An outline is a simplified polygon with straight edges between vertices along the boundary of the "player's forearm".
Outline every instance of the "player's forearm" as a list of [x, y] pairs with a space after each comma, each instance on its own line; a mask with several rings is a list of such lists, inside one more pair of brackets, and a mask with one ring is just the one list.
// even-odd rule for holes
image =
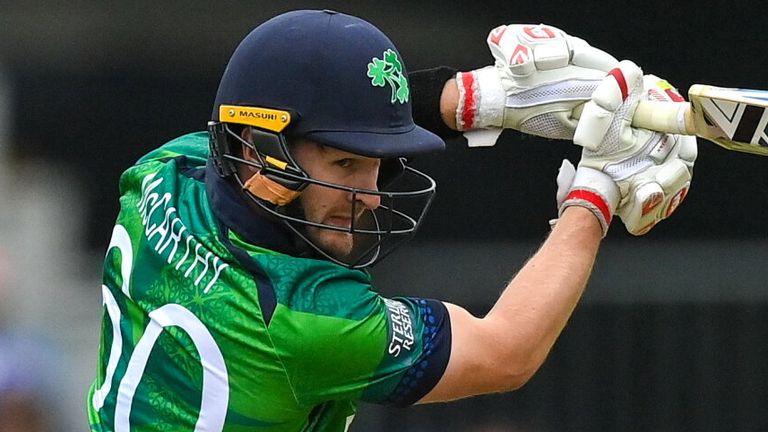
[[444, 85], [440, 100], [440, 111], [443, 121], [450, 129], [457, 130], [456, 113], [458, 105], [459, 93], [457, 84], [455, 79], [450, 79]]
[[580, 207], [574, 207], [566, 210], [548, 239], [509, 284], [493, 308], [484, 320], [500, 333], [501, 348], [506, 350], [505, 356], [511, 360], [511, 365], [526, 370], [522, 375], [530, 377], [542, 363], [571, 315], [584, 290], [592, 269], [602, 235], [601, 228], [592, 212]]

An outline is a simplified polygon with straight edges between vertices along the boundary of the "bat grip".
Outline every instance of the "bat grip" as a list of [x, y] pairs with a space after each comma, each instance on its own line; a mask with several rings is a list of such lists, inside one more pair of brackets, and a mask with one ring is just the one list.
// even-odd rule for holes
[[641, 101], [638, 106], [634, 114], [632, 121], [632, 126], [673, 134], [696, 135], [696, 132], [690, 103], [684, 102]]

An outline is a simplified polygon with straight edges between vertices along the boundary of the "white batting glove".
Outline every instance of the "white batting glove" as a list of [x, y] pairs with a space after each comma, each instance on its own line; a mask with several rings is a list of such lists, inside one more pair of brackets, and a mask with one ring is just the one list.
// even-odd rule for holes
[[[630, 192], [619, 206], [618, 213], [628, 231], [634, 235], [642, 235], [648, 232], [659, 222], [669, 217], [678, 207], [687, 195], [692, 178], [694, 165], [697, 154], [697, 139], [692, 136], [663, 134], [662, 153], [649, 154], [645, 157], [655, 161], [662, 160], [632, 177]], [[653, 75], [644, 75], [643, 80], [647, 99], [679, 102], [684, 100], [668, 82]], [[662, 154], [666, 151], [666, 157]], [[635, 159], [635, 163], [640, 161]]]
[[[556, 200], [558, 211], [559, 211], [572, 187], [574, 179], [576, 173], [576, 169], [572, 163], [567, 159], [563, 159], [559, 168], [556, 180], [557, 187], [556, 196]], [[557, 218], [549, 220], [550, 227], [554, 228], [558, 220]]]
[[536, 25], [506, 25], [498, 27], [490, 32], [487, 42], [495, 61], [494, 66], [457, 74], [457, 83], [459, 90], [459, 105], [456, 113], [457, 127], [463, 131], [470, 147], [494, 145], [503, 128], [509, 128], [533, 135], [556, 139], [572, 139], [577, 122], [572, 116], [572, 110], [588, 100], [607, 72], [619, 63], [616, 59], [603, 51], [593, 47], [583, 40], [569, 35], [555, 27], [540, 24]]
[[652, 75], [643, 78], [641, 69], [631, 62], [622, 60], [618, 68], [611, 70], [585, 105], [574, 136], [574, 142], [584, 146], [582, 157], [566, 196], [559, 204], [559, 213], [569, 206], [578, 205], [592, 209], [602, 226], [605, 235], [613, 215], [617, 210], [628, 231], [635, 235], [641, 235], [649, 231], [655, 224], [671, 215], [685, 196], [689, 187], [697, 151], [695, 138], [654, 132], [631, 127], [631, 120], [640, 99], [673, 100], [682, 99], [668, 83]]
[[[576, 170], [568, 160], [563, 160], [557, 179], [558, 189], [557, 193], [558, 217], [562, 215], [566, 208], [573, 206], [585, 207], [593, 213], [600, 223], [602, 229], [603, 237], [606, 235], [621, 198], [620, 188], [611, 177], [600, 171], [587, 167], [580, 166]], [[550, 225], [554, 226], [558, 219], [550, 220]]]

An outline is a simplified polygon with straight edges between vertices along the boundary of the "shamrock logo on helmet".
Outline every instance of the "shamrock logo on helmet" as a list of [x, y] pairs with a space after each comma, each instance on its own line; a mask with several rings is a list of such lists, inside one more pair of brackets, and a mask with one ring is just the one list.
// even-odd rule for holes
[[383, 54], [382, 59], [374, 57], [368, 65], [367, 76], [371, 78], [371, 84], [374, 86], [383, 87], [388, 83], [392, 91], [391, 98], [391, 103], [399, 102], [404, 103], [408, 102], [409, 98], [409, 89], [407, 80], [403, 73], [403, 66], [396, 52], [391, 49], [387, 49]]

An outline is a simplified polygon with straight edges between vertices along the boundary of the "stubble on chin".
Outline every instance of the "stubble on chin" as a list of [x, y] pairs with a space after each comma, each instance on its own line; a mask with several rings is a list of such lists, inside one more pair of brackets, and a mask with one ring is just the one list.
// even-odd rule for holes
[[354, 243], [353, 235], [347, 232], [335, 231], [311, 226], [308, 230], [309, 237], [318, 247], [336, 259], [343, 259], [348, 257], [352, 251]]
[[[317, 247], [334, 258], [343, 260], [349, 257], [352, 253], [354, 246], [354, 235], [348, 232], [329, 229], [308, 225], [304, 225], [301, 229], [312, 243]], [[304, 207], [302, 200], [296, 200], [287, 206], [286, 209], [288, 214], [299, 219], [304, 219], [318, 223], [324, 223], [333, 224], [323, 220], [322, 216], [315, 214], [308, 214]]]

